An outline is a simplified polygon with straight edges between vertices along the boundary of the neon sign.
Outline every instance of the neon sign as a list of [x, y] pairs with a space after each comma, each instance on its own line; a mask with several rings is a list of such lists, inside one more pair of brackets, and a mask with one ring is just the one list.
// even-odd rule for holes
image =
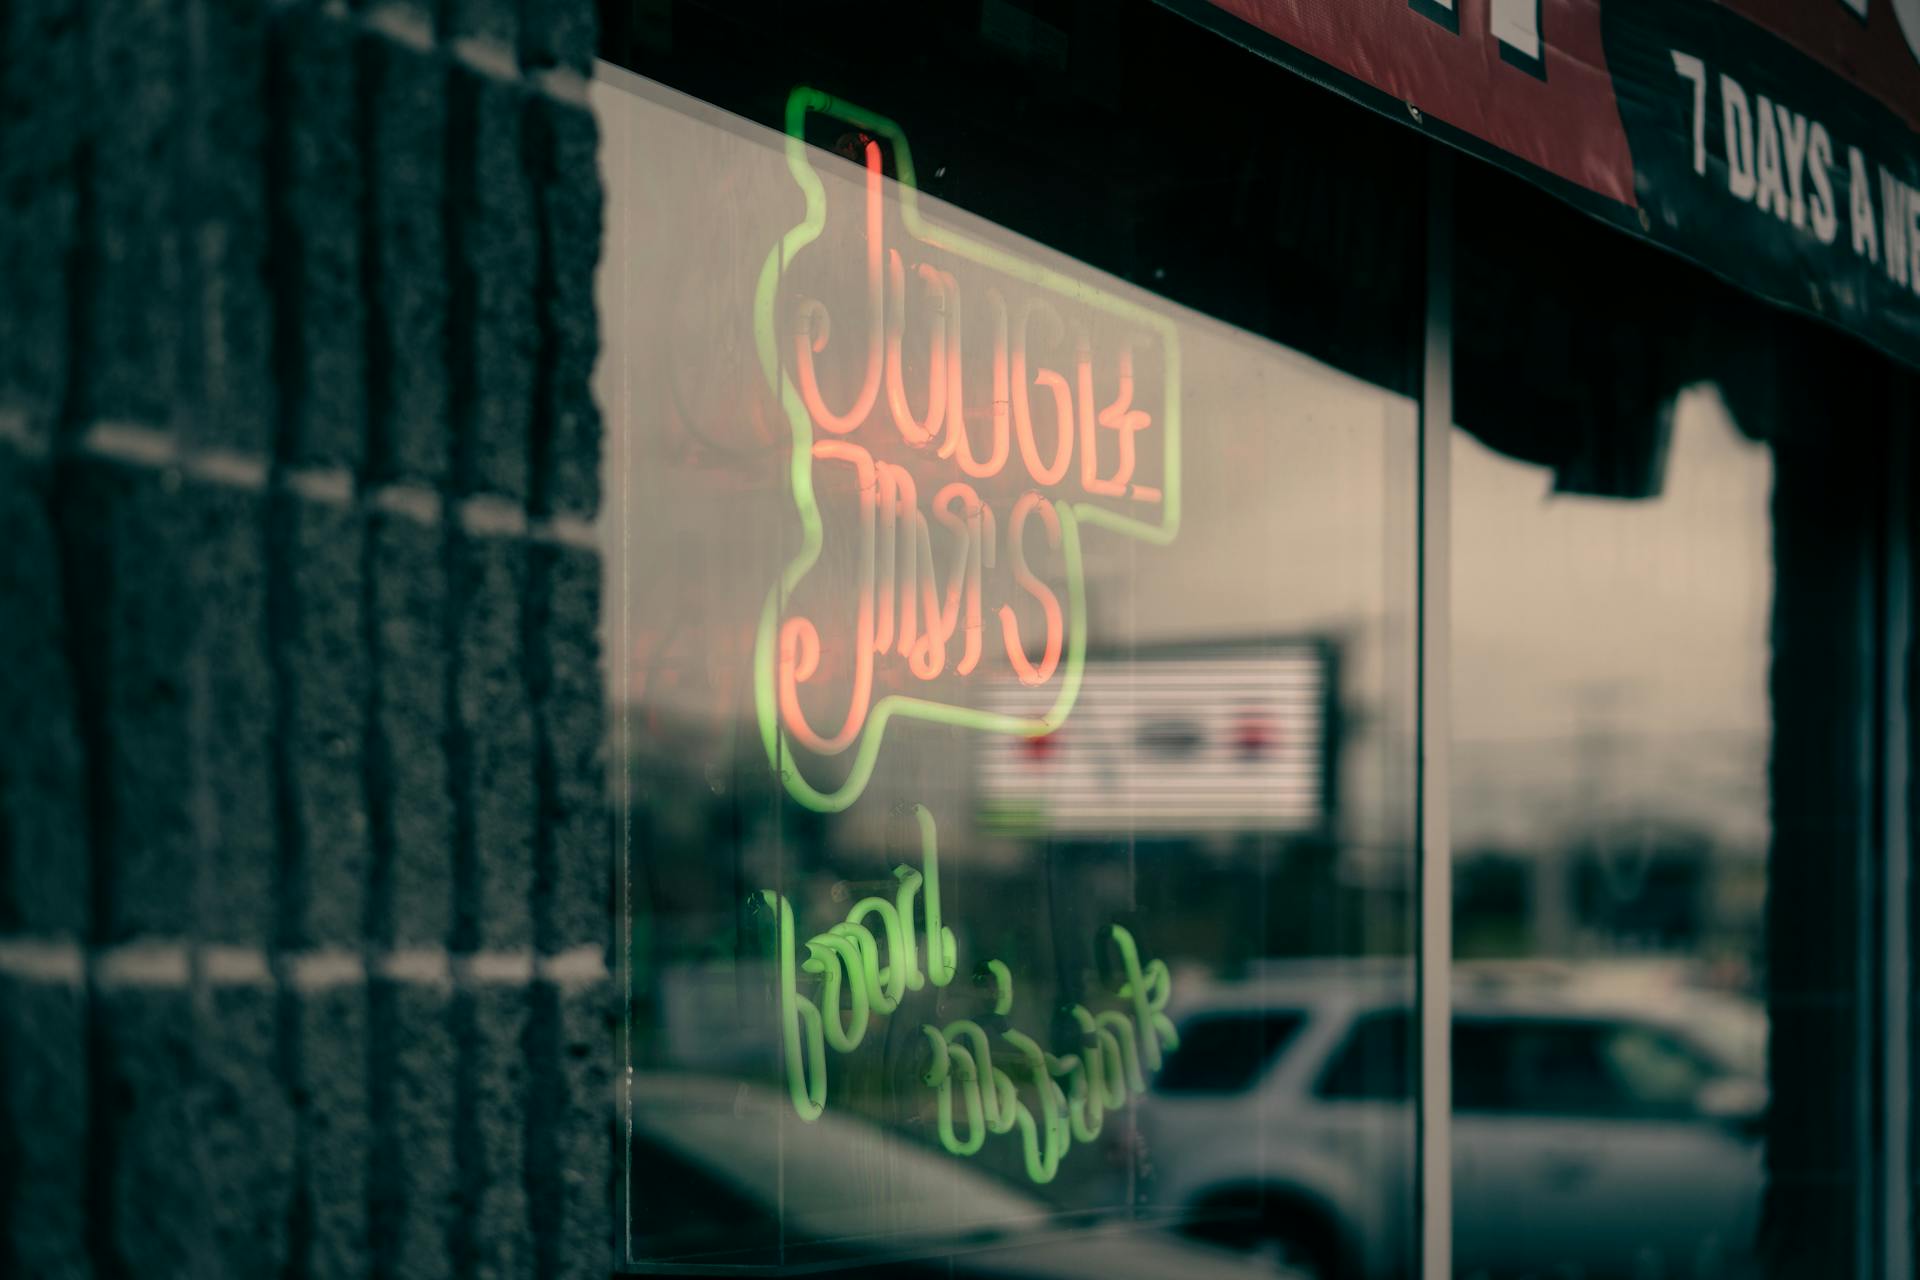
[[[1171, 321], [1125, 299], [919, 217], [910, 151], [894, 122], [804, 87], [787, 101], [785, 159], [804, 200], [804, 217], [770, 248], [755, 285], [755, 337], [762, 372], [792, 432], [788, 482], [802, 537], [766, 597], [755, 636], [755, 713], [768, 760], [795, 802], [822, 813], [846, 810], [867, 788], [890, 721], [902, 718], [1033, 740], [1058, 729], [1072, 710], [1086, 671], [1087, 609], [1082, 530], [1091, 527], [1164, 547], [1181, 524], [1179, 344]], [[1171, 979], [1164, 961], [1142, 962], [1133, 935], [1116, 924], [1108, 934], [1125, 978], [1114, 993], [1131, 1011], [1070, 1009], [1081, 1043], [1058, 1055], [1016, 1028], [999, 1031], [1012, 1069], [994, 1062], [994, 1040], [974, 1017], [923, 1025], [942, 1146], [962, 1157], [980, 1151], [989, 1135], [1017, 1133], [1030, 1179], [1050, 1182], [1072, 1142], [1097, 1137], [1105, 1114], [1138, 1093], [1177, 1038], [1165, 1012]], [[849, 1054], [914, 991], [949, 987], [959, 970], [956, 935], [941, 919], [936, 822], [926, 806], [915, 805], [923, 869], [896, 866], [894, 897], [863, 897], [838, 924], [800, 941], [791, 902], [771, 889], [753, 898], [774, 920], [782, 1043], [790, 1102], [803, 1122], [818, 1119], [828, 1101], [827, 1051]], [[825, 251], [829, 195], [803, 138], [810, 114], [851, 127], [861, 162], [859, 267], [824, 275], [824, 281], [859, 280], [858, 304], [840, 316], [808, 289], [807, 267]], [[1003, 662], [1010, 682], [1046, 704], [1039, 711], [969, 704], [972, 677]], [[997, 1019], [1014, 1010], [1012, 969], [995, 958], [979, 967]], [[817, 584], [831, 514], [847, 543]], [[838, 782], [819, 782], [814, 763], [851, 753]], [[890, 150], [898, 182], [891, 218], [883, 163]], [[801, 975], [818, 980], [817, 999], [800, 992]], [[823, 606], [844, 616], [823, 627]]]
[[[982, 1149], [988, 1136], [1018, 1132], [1026, 1173], [1035, 1183], [1051, 1182], [1072, 1142], [1092, 1142], [1101, 1133], [1106, 1112], [1126, 1106], [1179, 1040], [1165, 1009], [1170, 993], [1170, 973], [1162, 960], [1142, 962], [1131, 932], [1116, 924], [1108, 931], [1125, 978], [1113, 995], [1130, 1003], [1130, 1010], [1091, 1010], [1078, 1003], [1067, 1010], [1082, 1035], [1076, 1052], [1055, 1055], [1015, 1028], [1001, 1031], [1001, 1040], [1016, 1052], [1014, 1072], [995, 1064], [992, 1041], [978, 1021], [966, 1017], [921, 1027], [930, 1054], [922, 1082], [935, 1089], [938, 1139], [951, 1154], [969, 1157]], [[956, 939], [941, 916], [936, 827], [926, 807], [915, 805], [924, 871], [897, 865], [895, 898], [869, 896], [855, 903], [842, 921], [806, 939], [804, 961], [791, 902], [772, 890], [761, 891], [755, 901], [773, 914], [778, 970], [780, 1018], [788, 1091], [797, 1116], [809, 1123], [823, 1113], [828, 1093], [827, 1050], [848, 1054], [860, 1047], [875, 1018], [894, 1014], [910, 991], [950, 986], [959, 971]], [[1011, 970], [1002, 960], [988, 959], [979, 970], [993, 987], [991, 1013], [1004, 1016], [1015, 1006]], [[798, 990], [800, 971], [821, 979], [818, 1003]], [[1020, 1090], [1029, 1085], [1040, 1110], [1038, 1118]], [[955, 1125], [956, 1097], [965, 1125]]]
[[[791, 428], [790, 489], [802, 532], [800, 545], [768, 593], [756, 635], [755, 704], [763, 747], [795, 801], [822, 812], [843, 810], [863, 793], [891, 720], [908, 718], [1015, 736], [1038, 737], [1060, 726], [1072, 708], [1084, 669], [1086, 610], [1081, 530], [1091, 525], [1159, 546], [1173, 541], [1180, 521], [1179, 346], [1172, 322], [1124, 298], [919, 218], [909, 149], [897, 124], [804, 87], [787, 102], [786, 159], [805, 201], [805, 216], [769, 249], [755, 290], [756, 342], [762, 371]], [[860, 332], [842, 334], [827, 304], [792, 284], [808, 250], [827, 230], [827, 191], [803, 137], [809, 114], [831, 118], [856, 130], [863, 162]], [[853, 620], [830, 633], [797, 604], [826, 544], [822, 483], [853, 491]], [[1014, 715], [908, 692], [876, 692], [882, 663], [892, 663], [904, 688], [979, 671], [991, 639], [1020, 684], [1054, 694], [1046, 710]], [[808, 715], [805, 696], [825, 680], [830, 653], [849, 691], [825, 717]], [[985, 380], [967, 357], [963, 305], [973, 300], [987, 315]], [[897, 176], [897, 222], [915, 262], [891, 245], [882, 142], [890, 149]], [[1011, 571], [1011, 598], [989, 608], [983, 574], [1004, 556]], [[801, 760], [851, 754], [838, 784], [813, 782]], [[1152, 410], [1136, 402], [1142, 353], [1151, 357], [1161, 394]], [[1019, 486], [999, 510], [974, 482]], [[924, 377], [909, 386], [909, 354], [925, 350]], [[1023, 634], [1016, 603], [1039, 611], [1039, 624]], [[985, 381], [985, 403], [968, 405], [967, 387]], [[984, 280], [971, 299], [956, 271]], [[822, 362], [837, 357], [838, 396]], [[944, 467], [937, 488], [914, 475]], [[1095, 331], [1120, 335], [1103, 353]]]

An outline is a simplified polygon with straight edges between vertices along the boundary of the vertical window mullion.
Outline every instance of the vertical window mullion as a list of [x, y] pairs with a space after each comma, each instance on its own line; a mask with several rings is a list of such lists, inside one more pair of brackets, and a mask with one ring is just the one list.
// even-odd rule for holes
[[1911, 1275], [1913, 1262], [1910, 1210], [1912, 1190], [1910, 1092], [1912, 1056], [1910, 909], [1911, 818], [1908, 799], [1911, 721], [1907, 711], [1911, 638], [1911, 520], [1909, 509], [1913, 459], [1905, 434], [1911, 406], [1906, 396], [1908, 382], [1902, 378], [1893, 390], [1888, 439], [1888, 493], [1884, 526], [1882, 676], [1882, 842], [1878, 899], [1882, 1006], [1880, 1021], [1882, 1146], [1879, 1168], [1881, 1276], [1888, 1277]]
[[1418, 903], [1417, 1005], [1419, 1080], [1416, 1114], [1416, 1184], [1422, 1277], [1443, 1280], [1451, 1275], [1452, 1232], [1450, 1082], [1452, 887], [1449, 794], [1451, 651], [1450, 507], [1452, 408], [1452, 156], [1437, 144], [1430, 151], [1425, 315], [1419, 450], [1417, 871]]

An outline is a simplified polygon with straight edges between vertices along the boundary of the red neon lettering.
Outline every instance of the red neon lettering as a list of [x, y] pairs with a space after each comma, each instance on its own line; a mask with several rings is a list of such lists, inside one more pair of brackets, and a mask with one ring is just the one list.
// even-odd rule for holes
[[[958, 320], [957, 309], [951, 327], [954, 336], [947, 338], [946, 299], [952, 298], [957, 308], [957, 290], [950, 277], [923, 263], [915, 268], [926, 284], [931, 303], [929, 310], [931, 317], [928, 365], [927, 417], [923, 423], [915, 418], [907, 401], [901, 349], [906, 313], [904, 273], [901, 257], [897, 250], [889, 250], [890, 307], [886, 323], [886, 382], [889, 406], [898, 429], [910, 445], [925, 446], [938, 433], [948, 406], [949, 362], [945, 348], [957, 341]], [[957, 383], [959, 371], [956, 363], [950, 371]], [[958, 400], [957, 388], [952, 398]]]
[[983, 462], [973, 456], [961, 401], [962, 375], [961, 329], [958, 285], [950, 274], [943, 273], [953, 304], [953, 318], [949, 333], [950, 387], [952, 399], [948, 414], [948, 436], [940, 452], [942, 457], [954, 456], [963, 473], [976, 478], [991, 478], [1003, 469], [1010, 450], [1009, 426], [1003, 404], [1006, 398], [1005, 375], [1007, 328], [1004, 302], [996, 291], [988, 291], [995, 313], [995, 373], [994, 402], [991, 417], [993, 432], [992, 450]]
[[867, 288], [869, 315], [869, 337], [866, 374], [853, 405], [845, 415], [834, 414], [825, 405], [814, 368], [813, 355], [825, 348], [832, 328], [826, 306], [814, 299], [803, 299], [799, 306], [799, 326], [795, 336], [796, 367], [802, 398], [811, 417], [822, 429], [835, 434], [848, 434], [866, 419], [877, 398], [881, 380], [883, 311], [882, 279], [883, 213], [880, 148], [873, 140], [866, 143]]
[[1037, 492], [1029, 490], [1017, 501], [1010, 518], [1009, 539], [1014, 577], [1017, 583], [1040, 603], [1045, 613], [1046, 639], [1042, 660], [1037, 668], [1028, 660], [1019, 636], [1017, 620], [1012, 605], [1000, 605], [999, 614], [1006, 653], [1020, 681], [1029, 687], [1045, 683], [1054, 672], [1060, 659], [1064, 636], [1064, 620], [1057, 597], [1030, 569], [1024, 553], [1023, 528], [1028, 515], [1037, 509], [1048, 533], [1049, 545], [1058, 549], [1062, 531], [1054, 505]]
[[[934, 681], [947, 666], [949, 640], [962, 632], [955, 674], [964, 677], [976, 671], [984, 650], [984, 571], [996, 566], [997, 528], [994, 510], [967, 481], [951, 481], [934, 495], [931, 514], [954, 535], [950, 570], [943, 581], [934, 566], [935, 551], [928, 516], [920, 510], [915, 479], [904, 467], [873, 459], [867, 450], [847, 440], [829, 439], [814, 443], [813, 458], [850, 464], [859, 496], [859, 529], [854, 576], [857, 606], [850, 651], [853, 656], [852, 686], [843, 723], [830, 735], [813, 728], [801, 703], [800, 688], [820, 674], [823, 643], [818, 625], [804, 616], [788, 617], [778, 633], [776, 696], [779, 715], [795, 742], [820, 755], [838, 754], [857, 740], [871, 708], [877, 657], [893, 652], [906, 658], [911, 672], [921, 680]], [[1010, 530], [1013, 582], [1041, 607], [1046, 622], [1042, 655], [1037, 663], [1027, 656], [1013, 606], [998, 606], [999, 627], [1010, 666], [1024, 685], [1037, 686], [1051, 679], [1061, 661], [1065, 635], [1064, 615], [1057, 594], [1032, 570], [1023, 536], [1030, 515], [1039, 514], [1050, 547], [1061, 546], [1062, 526], [1055, 505], [1037, 490], [1029, 490], [1014, 503]]]
[[[922, 631], [910, 648], [909, 667], [921, 680], [933, 680], [945, 667], [945, 646], [958, 621], [958, 597], [952, 597], [952, 608], [943, 607], [933, 560], [932, 538], [925, 517], [916, 510], [914, 517], [915, 540], [921, 591]], [[964, 542], [958, 549], [957, 566], [952, 580], [958, 582], [964, 571], [967, 548]]]
[[876, 480], [873, 461], [866, 450], [849, 442], [828, 439], [813, 445], [815, 459], [847, 461], [855, 467], [860, 495], [861, 518], [860, 576], [854, 652], [855, 667], [854, 684], [847, 716], [841, 730], [829, 739], [812, 730], [799, 703], [798, 686], [816, 674], [820, 653], [819, 631], [810, 620], [800, 616], [787, 619], [780, 630], [777, 681], [781, 716], [795, 739], [818, 754], [836, 754], [854, 742], [865, 722], [870, 703], [873, 677], [875, 614], [874, 553]]
[[[1119, 346], [1113, 395], [1104, 407], [1096, 401], [1093, 339], [1087, 327], [1069, 324], [1045, 297], [1013, 298], [994, 286], [985, 289], [991, 332], [991, 400], [985, 411], [966, 412], [962, 290], [953, 273], [929, 262], [911, 264], [884, 243], [884, 198], [879, 144], [865, 143], [866, 367], [846, 412], [836, 414], [825, 405], [815, 357], [830, 344], [830, 313], [821, 300], [800, 299], [794, 349], [797, 390], [820, 435], [810, 447], [814, 461], [846, 463], [859, 492], [858, 531], [852, 583], [859, 595], [849, 649], [837, 632], [829, 646], [815, 620], [796, 615], [783, 618], [776, 634], [775, 712], [796, 745], [820, 756], [840, 753], [857, 741], [872, 710], [877, 667], [898, 656], [919, 681], [935, 681], [949, 668], [963, 678], [977, 671], [985, 648], [986, 612], [995, 612], [1009, 667], [1026, 687], [1044, 685], [1060, 670], [1067, 635], [1061, 597], [1035, 569], [1025, 541], [1026, 524], [1037, 513], [1053, 552], [1063, 547], [1064, 519], [1043, 490], [1066, 483], [1078, 452], [1078, 484], [1087, 496], [1161, 502], [1161, 489], [1133, 481], [1139, 463], [1137, 435], [1153, 426], [1153, 416], [1137, 406], [1132, 343]], [[1011, 584], [994, 579], [996, 606], [982, 600], [997, 549], [996, 514], [973, 483], [1003, 474], [1015, 444], [1036, 487], [1019, 494], [1009, 518]], [[884, 382], [887, 414], [906, 445], [950, 460], [962, 478], [942, 485], [930, 458], [889, 463], [844, 437], [865, 425], [885, 431], [875, 413]], [[905, 353], [910, 326], [917, 354], [925, 322], [925, 386], [909, 392]], [[1036, 389], [1051, 403], [1055, 436], [1044, 451], [1037, 439], [1033, 401]], [[816, 680], [836, 686], [807, 700], [830, 725], [823, 731], [809, 725], [800, 687]], [[1022, 640], [1021, 615], [1031, 620], [1037, 605], [1045, 630], [1037, 659]], [[837, 685], [850, 677], [844, 719], [834, 726], [822, 704], [840, 706]], [[935, 547], [934, 520], [952, 533], [951, 550]], [[936, 493], [925, 510], [911, 465]], [[1030, 339], [1057, 367], [1029, 360]], [[919, 278], [910, 317], [907, 275]], [[983, 425], [992, 433], [982, 453], [975, 432]], [[912, 401], [925, 394], [924, 409], [916, 415]], [[836, 376], [852, 374], [836, 359]]]
[[[1098, 425], [1119, 434], [1119, 460], [1114, 476], [1103, 480], [1098, 474], [1098, 450], [1093, 409], [1091, 358], [1086, 339], [1082, 336], [1076, 353], [1079, 397], [1079, 421], [1082, 451], [1081, 470], [1082, 483], [1088, 492], [1109, 496], [1126, 496], [1136, 461], [1134, 435], [1151, 425], [1151, 417], [1143, 411], [1130, 409], [1133, 392], [1132, 354], [1130, 344], [1120, 347], [1118, 387], [1114, 401], [1098, 413]], [[1157, 490], [1150, 490], [1154, 499], [1160, 496]]]
[[1013, 423], [1024, 462], [1035, 481], [1043, 485], [1055, 485], [1063, 479], [1070, 463], [1073, 438], [1072, 398], [1066, 380], [1054, 370], [1042, 368], [1035, 374], [1034, 383], [1048, 388], [1054, 396], [1057, 441], [1052, 465], [1043, 465], [1035, 441], [1026, 372], [1026, 340], [1029, 321], [1035, 313], [1040, 314], [1053, 332], [1052, 342], [1061, 337], [1062, 325], [1058, 315], [1042, 301], [1032, 300], [1020, 309], [1012, 331], [1010, 390]]
[[[886, 652], [894, 642], [894, 610], [896, 581], [899, 585], [899, 654], [910, 657], [917, 637], [918, 502], [916, 486], [911, 474], [899, 466], [883, 462], [875, 462], [879, 504], [877, 528], [879, 563], [876, 573], [879, 591], [876, 607], [876, 631], [873, 642], [875, 654]], [[904, 540], [903, 552], [898, 546]]]
[[[954, 569], [949, 579], [946, 602], [941, 612], [943, 633], [949, 637], [959, 624], [960, 604], [964, 594], [965, 616], [961, 658], [955, 669], [958, 675], [969, 675], [976, 667], [982, 652], [982, 618], [981, 589], [983, 564], [990, 567], [994, 561], [993, 544], [995, 527], [993, 514], [970, 485], [956, 481], [941, 489], [935, 499], [936, 516], [959, 536]], [[956, 502], [964, 509], [957, 514], [953, 509]]]

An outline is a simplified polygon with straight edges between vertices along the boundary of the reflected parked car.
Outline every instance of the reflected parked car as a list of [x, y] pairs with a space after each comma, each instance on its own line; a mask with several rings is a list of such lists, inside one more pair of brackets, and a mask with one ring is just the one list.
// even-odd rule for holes
[[[1455, 1274], [1464, 1277], [1540, 1274], [1566, 1278], [1736, 1276], [1748, 1271], [1761, 1189], [1764, 1017], [1753, 1002], [1727, 995], [1579, 970], [1508, 972], [1465, 968], [1455, 994], [1452, 1123]], [[1194, 1235], [1261, 1251], [1313, 1276], [1373, 1278], [1406, 1275], [1413, 1250], [1413, 1038], [1405, 964], [1389, 969], [1311, 967], [1197, 994], [1179, 1018], [1181, 1040], [1140, 1117], [1156, 1203], [1179, 1212]]]
[[871, 1274], [1062, 1280], [1300, 1280], [1235, 1253], [1129, 1223], [1062, 1219], [1054, 1208], [972, 1166], [857, 1116], [829, 1109], [809, 1125], [795, 1119], [783, 1093], [736, 1080], [705, 1076], [643, 1074], [633, 1077], [631, 1237], [641, 1247], [635, 1257], [677, 1266], [774, 1265], [812, 1275], [873, 1266]]

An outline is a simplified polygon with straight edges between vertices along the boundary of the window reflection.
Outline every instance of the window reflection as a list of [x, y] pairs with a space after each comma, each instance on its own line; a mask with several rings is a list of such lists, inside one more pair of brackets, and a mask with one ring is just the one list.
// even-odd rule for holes
[[[1403, 1269], [1411, 1255], [1411, 1118], [1401, 1106], [1344, 1122], [1339, 1215], [1305, 1208], [1333, 1190], [1313, 1161], [1326, 1136], [1300, 1123], [1341, 1008], [1410, 977], [1413, 413], [1410, 402], [1151, 296], [911, 190], [910, 140], [872, 112], [797, 93], [787, 139], [630, 77], [598, 88], [609, 204], [601, 393], [607, 412], [607, 644], [620, 720], [616, 764], [627, 881], [628, 1263], [792, 1267], [945, 1258], [962, 1271], [1098, 1276], [1233, 1275], [1354, 1258]], [[1405, 1074], [1410, 1048], [1402, 1039], [1374, 1067]]]
[[1554, 493], [1551, 472], [1506, 459], [1463, 434], [1454, 440], [1454, 671], [1453, 838], [1456, 862], [1456, 1018], [1453, 1038], [1456, 1275], [1729, 1276], [1754, 1273], [1764, 1186], [1761, 1122], [1766, 1103], [1763, 914], [1767, 888], [1772, 450], [1738, 431], [1717, 394], [1704, 386], [1681, 395], [1665, 445], [1664, 482], [1653, 496], [1627, 499]]

